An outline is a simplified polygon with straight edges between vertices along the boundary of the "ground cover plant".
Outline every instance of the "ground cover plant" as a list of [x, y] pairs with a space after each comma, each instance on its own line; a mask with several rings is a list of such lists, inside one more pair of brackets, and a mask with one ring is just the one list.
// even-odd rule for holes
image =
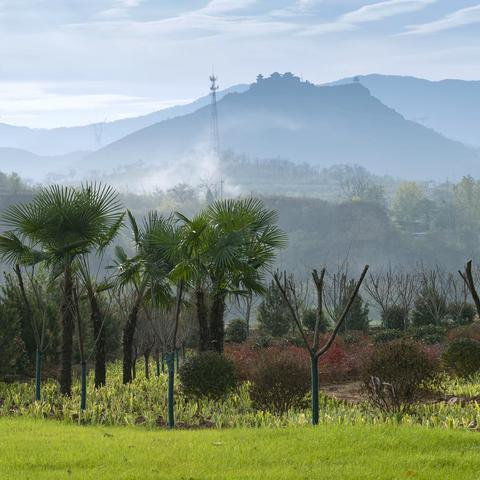
[[[0, 384], [0, 417], [7, 416], [57, 420], [72, 424], [113, 426], [118, 425], [157, 428], [168, 428], [168, 374], [153, 375], [146, 379], [144, 369], [140, 361], [137, 377], [128, 384], [122, 383], [122, 368], [120, 364], [110, 365], [108, 372], [109, 384], [93, 390], [94, 375], [88, 376], [89, 388], [88, 400], [85, 411], [80, 409], [81, 383], [76, 379], [73, 384], [71, 397], [61, 396], [57, 382], [50, 380], [42, 385], [42, 401], [34, 401], [31, 383]], [[371, 405], [365, 396], [359, 396], [354, 402], [334, 398], [321, 393], [319, 400], [319, 424], [330, 425], [384, 424], [391, 425], [422, 425], [432, 427], [478, 430], [480, 425], [480, 404], [476, 396], [480, 389], [478, 376], [467, 379], [452, 378], [445, 375], [431, 387], [432, 397], [400, 415], [395, 412], [386, 412]], [[251, 398], [249, 382], [243, 383], [223, 399], [217, 400], [186, 395], [182, 390], [181, 383], [177, 380], [175, 384], [175, 398], [174, 411], [178, 429], [203, 428], [306, 426], [311, 423], [311, 410], [308, 406], [309, 395], [287, 411], [276, 412], [274, 408], [259, 408]], [[300, 357], [304, 367], [308, 368], [309, 357]], [[451, 397], [460, 397], [461, 401], [451, 402]], [[279, 354], [273, 350], [274, 357]]]

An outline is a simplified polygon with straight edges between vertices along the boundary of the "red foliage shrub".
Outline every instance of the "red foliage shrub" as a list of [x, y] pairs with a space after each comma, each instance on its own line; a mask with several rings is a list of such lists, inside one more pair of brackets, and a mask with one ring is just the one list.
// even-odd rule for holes
[[[342, 338], [338, 338], [327, 353], [321, 357], [319, 364], [319, 371], [320, 381], [324, 383], [338, 382], [358, 378], [362, 361], [372, 348], [366, 336], [353, 343], [346, 343]], [[301, 362], [310, 362], [308, 353], [305, 348], [291, 345], [279, 344], [263, 349], [256, 348], [248, 342], [240, 345], [234, 345], [230, 344], [225, 346], [225, 355], [233, 361], [236, 366], [237, 378], [241, 381], [252, 380], [252, 372], [261, 355], [277, 355], [281, 352], [289, 355]]]

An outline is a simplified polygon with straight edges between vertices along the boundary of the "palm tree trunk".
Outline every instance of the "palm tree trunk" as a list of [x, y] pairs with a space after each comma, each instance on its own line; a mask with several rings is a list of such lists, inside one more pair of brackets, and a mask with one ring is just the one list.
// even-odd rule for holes
[[210, 334], [211, 336], [210, 349], [219, 353], [223, 353], [224, 345], [224, 323], [225, 301], [224, 295], [220, 293], [216, 293], [213, 298], [213, 300], [210, 315]]
[[61, 306], [62, 330], [61, 364], [60, 381], [60, 392], [65, 395], [71, 395], [72, 373], [72, 361], [73, 343], [74, 321], [74, 311], [73, 284], [71, 266], [67, 265], [65, 268], [63, 282], [63, 296]]
[[205, 294], [204, 290], [200, 287], [195, 290], [195, 301], [196, 313], [198, 322], [199, 330], [199, 350], [204, 351], [209, 350], [210, 346], [210, 335], [207, 314], [207, 308], [205, 302]]
[[160, 375], [161, 368], [160, 361], [160, 354], [158, 349], [156, 349], [155, 352], [155, 359], [156, 373], [156, 377], [159, 377]]
[[96, 389], [106, 384], [106, 338], [102, 315], [95, 292], [89, 292], [90, 305], [91, 311], [91, 320], [93, 329], [95, 344], [95, 377], [94, 381]]
[[144, 354], [144, 362], [145, 374], [145, 378], [148, 379], [150, 378], [150, 363], [149, 365], [150, 359], [150, 352], [148, 351], [147, 350]]
[[42, 357], [42, 353], [41, 351], [38, 347], [36, 350], [35, 372], [35, 384], [36, 386], [35, 393], [36, 391], [35, 398], [38, 401], [42, 400], [41, 399], [41, 379]]
[[127, 319], [127, 321], [123, 330], [123, 384], [127, 384], [132, 381], [133, 353], [133, 343], [140, 304], [140, 296], [138, 296]]
[[168, 352], [166, 355], [166, 360], [168, 372], [168, 392], [167, 396], [168, 414], [168, 424], [169, 428], [174, 428], [175, 423], [174, 412], [174, 381], [175, 377], [174, 370], [174, 356], [173, 352]]

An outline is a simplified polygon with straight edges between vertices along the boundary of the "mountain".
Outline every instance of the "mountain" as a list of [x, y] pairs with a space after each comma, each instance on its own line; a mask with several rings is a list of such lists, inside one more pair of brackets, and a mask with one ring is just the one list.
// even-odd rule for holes
[[[66, 127], [50, 129], [34, 129], [26, 127], [21, 127], [0, 123], [0, 147], [4, 147], [27, 150], [38, 155], [63, 155], [71, 152], [93, 150], [113, 142], [133, 132], [167, 119], [193, 112], [210, 103], [210, 96], [206, 95], [188, 104], [168, 108], [142, 116], [114, 121], [75, 127]], [[248, 85], [239, 84], [218, 92], [216, 97], [220, 98], [232, 92], [241, 92], [248, 89]]]
[[375, 74], [346, 78], [330, 84], [335, 85], [350, 83], [355, 79], [370, 90], [371, 94], [390, 107], [394, 109], [406, 118], [433, 129], [446, 136], [472, 146], [480, 147], [480, 136], [478, 130], [480, 123], [480, 81], [449, 80], [432, 81], [406, 76], [394, 76]]
[[[290, 74], [274, 74], [269, 78], [258, 81], [245, 92], [226, 95], [218, 104], [221, 148], [255, 157], [268, 158], [282, 157], [300, 163], [305, 162], [321, 167], [344, 163], [361, 165], [377, 174], [385, 174], [414, 179], [456, 179], [467, 173], [480, 175], [480, 157], [477, 151], [414, 122], [408, 120], [373, 96], [366, 87], [358, 82], [333, 86], [316, 86], [308, 82], [304, 82]], [[195, 112], [158, 123], [131, 134], [86, 157], [85, 166], [105, 170], [135, 162], [157, 165], [159, 177], [177, 165], [209, 166], [210, 107], [203, 107]]]
[[5, 147], [0, 147], [0, 170], [5, 173], [10, 173], [14, 172], [20, 175], [23, 179], [33, 182], [42, 182], [48, 179], [52, 180], [71, 176], [73, 167], [80, 165], [87, 152], [73, 152], [68, 154], [55, 156], [43, 156], [35, 154], [25, 150]]

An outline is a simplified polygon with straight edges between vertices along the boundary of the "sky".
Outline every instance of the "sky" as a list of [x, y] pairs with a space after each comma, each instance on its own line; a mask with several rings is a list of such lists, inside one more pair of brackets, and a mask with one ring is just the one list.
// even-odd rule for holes
[[0, 122], [42, 128], [78, 125], [139, 115], [192, 100], [208, 93], [209, 76], [214, 69], [221, 88], [254, 81], [257, 74], [291, 71], [315, 83], [322, 83], [349, 76], [373, 73], [412, 75], [434, 80], [446, 78], [480, 80], [480, 0], [114, 0], [0, 0]]

